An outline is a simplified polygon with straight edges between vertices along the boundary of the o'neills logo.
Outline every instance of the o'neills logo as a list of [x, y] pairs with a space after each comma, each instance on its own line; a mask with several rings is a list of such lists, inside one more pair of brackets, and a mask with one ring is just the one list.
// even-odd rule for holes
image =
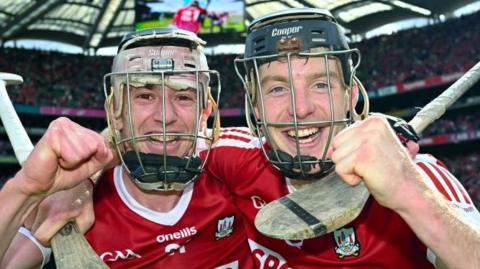
[[283, 28], [277, 29], [279, 28], [274, 28], [272, 31], [272, 37], [283, 35], [288, 35], [292, 34], [297, 33], [304, 27], [300, 26], [296, 26], [294, 27]]
[[162, 234], [157, 236], [156, 239], [158, 243], [162, 243], [170, 241], [188, 237], [195, 235], [197, 232], [196, 228], [194, 227], [187, 227], [183, 229], [182, 229], [179, 231], [167, 234]]

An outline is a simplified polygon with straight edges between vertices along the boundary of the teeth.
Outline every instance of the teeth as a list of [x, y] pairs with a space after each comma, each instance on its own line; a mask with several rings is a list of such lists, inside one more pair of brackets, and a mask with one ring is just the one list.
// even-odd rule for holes
[[165, 137], [162, 135], [157, 135], [153, 136], [149, 136], [150, 140], [151, 140], [159, 142], [172, 142], [176, 141], [178, 137], [176, 136], [165, 136]]
[[[320, 129], [318, 128], [309, 128], [307, 129], [299, 129], [298, 132], [298, 136], [299, 138], [303, 138], [318, 133]], [[296, 133], [295, 130], [290, 130], [289, 132], [288, 130], [288, 135], [291, 137], [296, 137]]]

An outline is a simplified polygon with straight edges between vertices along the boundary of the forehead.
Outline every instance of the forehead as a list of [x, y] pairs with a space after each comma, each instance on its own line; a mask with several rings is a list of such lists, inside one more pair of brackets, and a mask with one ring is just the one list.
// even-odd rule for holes
[[120, 77], [121, 82], [124, 86], [128, 84], [132, 87], [141, 88], [160, 88], [164, 87], [179, 91], [187, 89], [195, 89], [202, 88], [202, 84], [201, 77], [198, 76], [198, 74], [188, 72], [182, 73], [161, 74], [157, 73], [143, 73], [125, 74]]
[[[312, 74], [322, 74], [326, 76], [327, 69], [332, 77], [336, 77], [341, 75], [340, 63], [338, 58], [331, 56], [327, 58], [324, 56], [314, 56], [309, 57], [299, 56], [294, 56], [290, 58], [290, 64], [292, 75], [299, 77], [308, 76]], [[289, 77], [289, 64], [286, 57], [283, 57], [278, 60], [263, 64], [259, 68], [260, 78], [275, 76], [276, 77]]]

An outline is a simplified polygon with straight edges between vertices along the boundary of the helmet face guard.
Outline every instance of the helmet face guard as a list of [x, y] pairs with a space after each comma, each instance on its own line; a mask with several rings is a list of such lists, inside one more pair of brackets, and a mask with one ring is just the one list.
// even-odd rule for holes
[[[104, 76], [104, 91], [107, 99], [105, 105], [109, 127], [123, 166], [137, 186], [144, 190], [173, 191], [181, 191], [202, 172], [210, 147], [216, 137], [216, 127], [211, 132], [207, 132], [206, 119], [213, 104], [214, 124], [219, 124], [218, 111], [216, 105], [220, 92], [219, 72], [209, 70], [201, 46], [203, 41], [191, 33], [175, 29], [157, 29], [138, 32], [121, 43], [118, 54], [114, 59], [112, 72]], [[185, 123], [172, 128], [168, 117], [178, 119]], [[199, 158], [200, 150], [209, 150], [204, 158]], [[145, 121], [149, 121], [147, 130], [140, 128]], [[216, 94], [215, 100], [210, 93], [211, 88]]]
[[[258, 19], [249, 26], [244, 59], [235, 59], [235, 68], [246, 89], [246, 115], [249, 126], [258, 136], [264, 138], [267, 143], [263, 143], [263, 150], [268, 160], [287, 177], [294, 179], [319, 179], [333, 170], [333, 163], [326, 158], [329, 145], [334, 135], [341, 129], [353, 122], [354, 106], [352, 86], [362, 84], [355, 78], [355, 71], [361, 59], [358, 50], [349, 48], [339, 26], [328, 12], [316, 9], [292, 9], [288, 11], [274, 13]], [[324, 106], [328, 113], [314, 113], [308, 117], [300, 117], [297, 112], [296, 102], [300, 89], [295, 88], [298, 73], [305, 72], [302, 66], [313, 63], [316, 69], [312, 74], [323, 74], [324, 94]], [[276, 118], [274, 104], [267, 101], [270, 90], [263, 84], [272, 77], [278, 77], [288, 90], [288, 98], [278, 100], [289, 103], [290, 117]], [[339, 101], [338, 88], [334, 93], [333, 84], [343, 87], [342, 98], [348, 97], [343, 108], [337, 108], [334, 103]], [[313, 148], [312, 141], [317, 142], [325, 141], [324, 147], [313, 154], [301, 144], [310, 144]], [[288, 150], [284, 142], [278, 143], [280, 129], [294, 146]], [[277, 72], [266, 73], [277, 68]], [[294, 70], [300, 66], [303, 70]], [[356, 59], [355, 65], [352, 59]], [[276, 104], [284, 108], [282, 104]]]

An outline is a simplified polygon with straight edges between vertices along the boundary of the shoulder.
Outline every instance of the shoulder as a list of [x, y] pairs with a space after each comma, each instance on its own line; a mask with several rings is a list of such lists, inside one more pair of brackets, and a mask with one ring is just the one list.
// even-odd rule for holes
[[104, 172], [104, 173], [95, 185], [93, 193], [94, 200], [94, 204], [106, 202], [106, 200], [112, 199], [115, 193], [118, 193], [114, 182], [116, 177], [120, 176], [122, 169], [121, 165], [119, 165]]
[[235, 148], [252, 149], [256, 149], [261, 148], [262, 145], [260, 139], [252, 134], [249, 128], [245, 127], [229, 127], [227, 128], [221, 128], [219, 138], [213, 145], [213, 148], [231, 147]]
[[207, 168], [209, 172], [217, 178], [221, 179], [228, 184], [240, 180], [245, 180], [253, 177], [263, 170], [263, 168], [270, 165], [265, 159], [262, 149], [262, 142], [259, 138], [254, 136], [248, 128], [244, 127], [235, 127], [233, 128], [221, 128], [219, 139], [213, 145], [208, 160]]

